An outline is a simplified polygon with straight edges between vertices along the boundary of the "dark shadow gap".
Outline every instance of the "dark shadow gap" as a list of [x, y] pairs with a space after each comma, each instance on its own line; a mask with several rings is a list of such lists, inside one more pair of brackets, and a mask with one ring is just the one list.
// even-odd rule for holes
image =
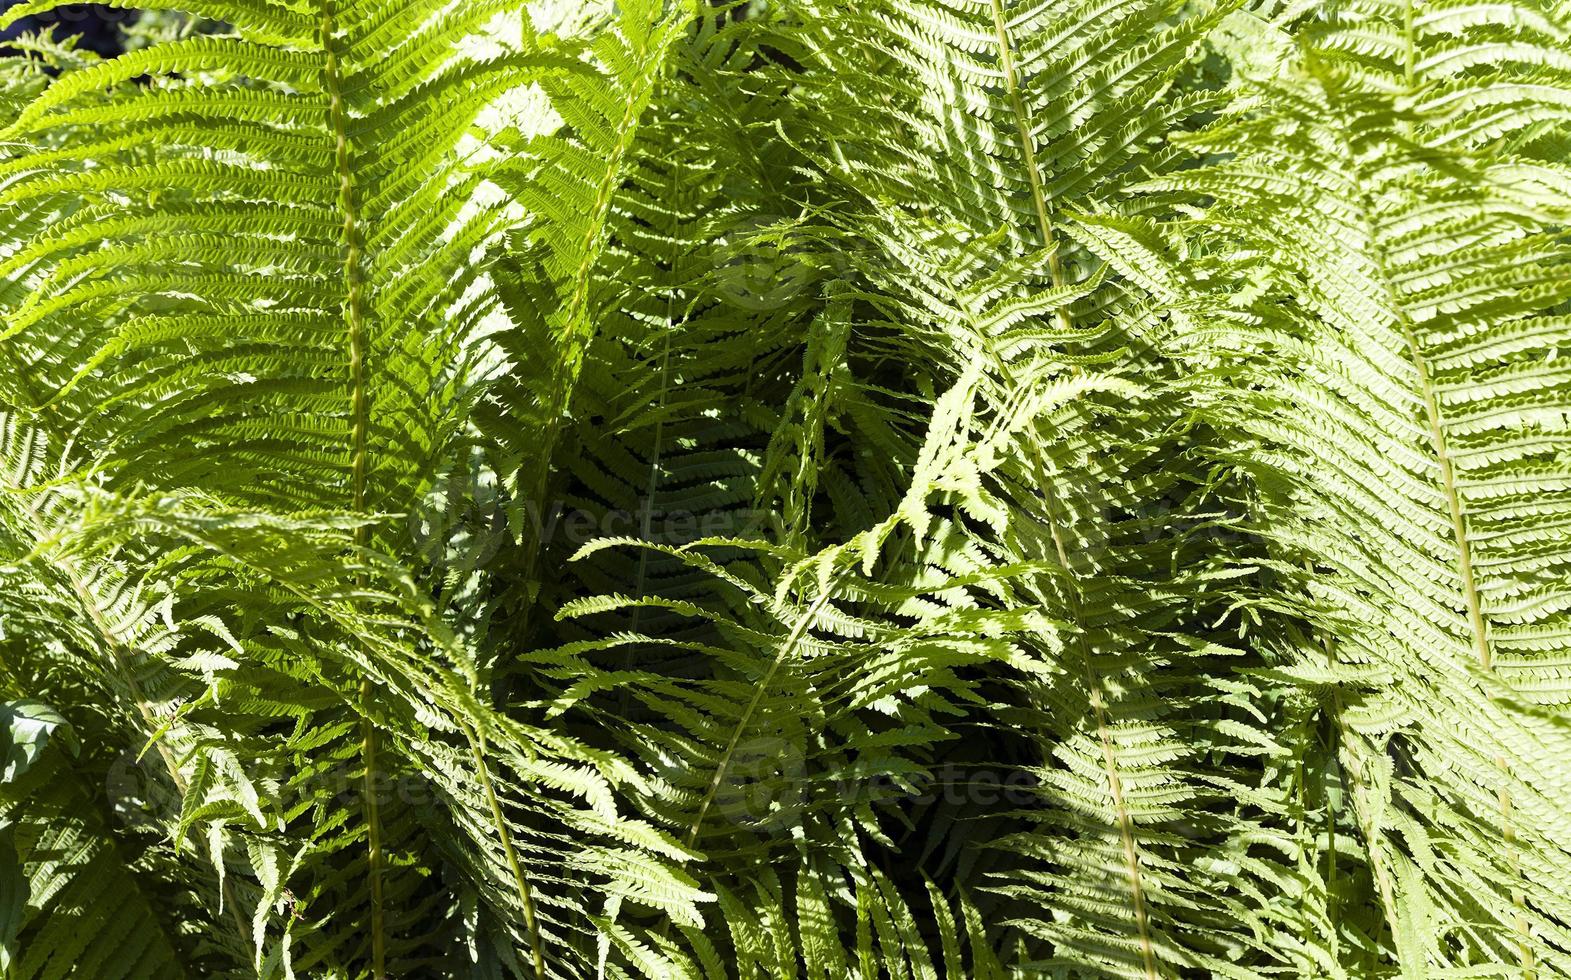
[[[5, 43], [22, 34], [51, 28], [55, 40], [62, 41], [74, 36], [79, 49], [91, 51], [105, 58], [112, 58], [124, 52], [126, 38], [123, 28], [135, 22], [139, 12], [98, 4], [83, 3], [66, 5], [41, 15], [25, 17], [0, 33], [0, 55], [14, 54], [15, 50]], [[0, 0], [0, 12], [21, 4], [22, 0]]]

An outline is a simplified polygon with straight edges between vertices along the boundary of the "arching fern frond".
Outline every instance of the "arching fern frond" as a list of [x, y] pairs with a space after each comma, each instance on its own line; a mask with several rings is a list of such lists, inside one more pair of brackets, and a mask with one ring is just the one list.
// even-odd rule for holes
[[[0, 747], [5, 750], [6, 767], [0, 787], [0, 883], [7, 900], [0, 963], [7, 976], [26, 978], [66, 974], [77, 969], [136, 978], [180, 977], [190, 975], [196, 943], [182, 918], [191, 908], [143, 890], [154, 854], [138, 859], [111, 830], [112, 817], [74, 769], [72, 757], [83, 750], [73, 727], [42, 702], [18, 698], [0, 705]], [[7, 695], [17, 695], [7, 679]]]
[[1534, 701], [1551, 713], [1564, 710], [1564, 542], [1566, 384], [1563, 377], [1568, 261], [1561, 166], [1534, 158], [1548, 132], [1564, 131], [1568, 65], [1551, 41], [1565, 29], [1530, 6], [1500, 8], [1516, 24], [1511, 43], [1463, 6], [1347, 4], [1315, 30], [1286, 79], [1247, 81], [1254, 96], [1190, 141], [1198, 154], [1228, 146], [1236, 158], [1153, 184], [1218, 202], [1168, 234], [1101, 218], [1090, 225], [1131, 264], [1172, 262], [1187, 250], [1193, 265], [1166, 273], [1189, 287], [1175, 339], [1221, 381], [1215, 409], [1239, 434], [1238, 456], [1260, 472], [1263, 514], [1284, 558], [1309, 563], [1304, 588], [1335, 613], [1324, 621], [1332, 662], [1389, 676], [1389, 687], [1362, 695], [1336, 721], [1375, 763], [1353, 764], [1370, 863], [1380, 876], [1404, 968], [1419, 971], [1510, 961], [1523, 976], [1564, 968], [1563, 900], [1551, 883], [1564, 877], [1562, 793], [1564, 733], [1512, 705]]

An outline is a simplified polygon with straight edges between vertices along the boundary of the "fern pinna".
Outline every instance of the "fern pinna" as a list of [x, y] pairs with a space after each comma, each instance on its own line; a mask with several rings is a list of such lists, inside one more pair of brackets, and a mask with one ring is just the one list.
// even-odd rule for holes
[[[1571, 976], [1567, 582], [1571, 482], [1570, 7], [1554, 1], [798, 0], [124, 0], [126, 53], [105, 59], [42, 31], [17, 37], [0, 63], [0, 974], [6, 977], [1053, 978]], [[65, 4], [30, 0], [0, 16], [48, 25]]]

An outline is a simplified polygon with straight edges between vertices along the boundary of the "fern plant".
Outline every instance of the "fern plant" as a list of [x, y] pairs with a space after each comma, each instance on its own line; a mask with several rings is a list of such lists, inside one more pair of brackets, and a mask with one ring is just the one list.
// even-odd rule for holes
[[[1571, 9], [1551, 1], [991, 0], [513, 2], [509, 0], [150, 0], [126, 53], [106, 60], [40, 32], [0, 60], [0, 974], [6, 977], [1053, 978], [1571, 976], [1567, 691], [1571, 143]], [[63, 5], [31, 0], [0, 15], [0, 27]]]

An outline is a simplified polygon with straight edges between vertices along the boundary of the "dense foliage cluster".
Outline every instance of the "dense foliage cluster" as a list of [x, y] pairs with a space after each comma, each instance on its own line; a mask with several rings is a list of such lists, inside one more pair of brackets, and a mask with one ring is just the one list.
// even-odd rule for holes
[[0, 61], [0, 977], [844, 979], [1566, 977], [1571, 963], [1571, 2], [1528, 0], [126, 0], [127, 52], [106, 60], [49, 33], [56, 0], [28, 0], [0, 16], [44, 25]]

